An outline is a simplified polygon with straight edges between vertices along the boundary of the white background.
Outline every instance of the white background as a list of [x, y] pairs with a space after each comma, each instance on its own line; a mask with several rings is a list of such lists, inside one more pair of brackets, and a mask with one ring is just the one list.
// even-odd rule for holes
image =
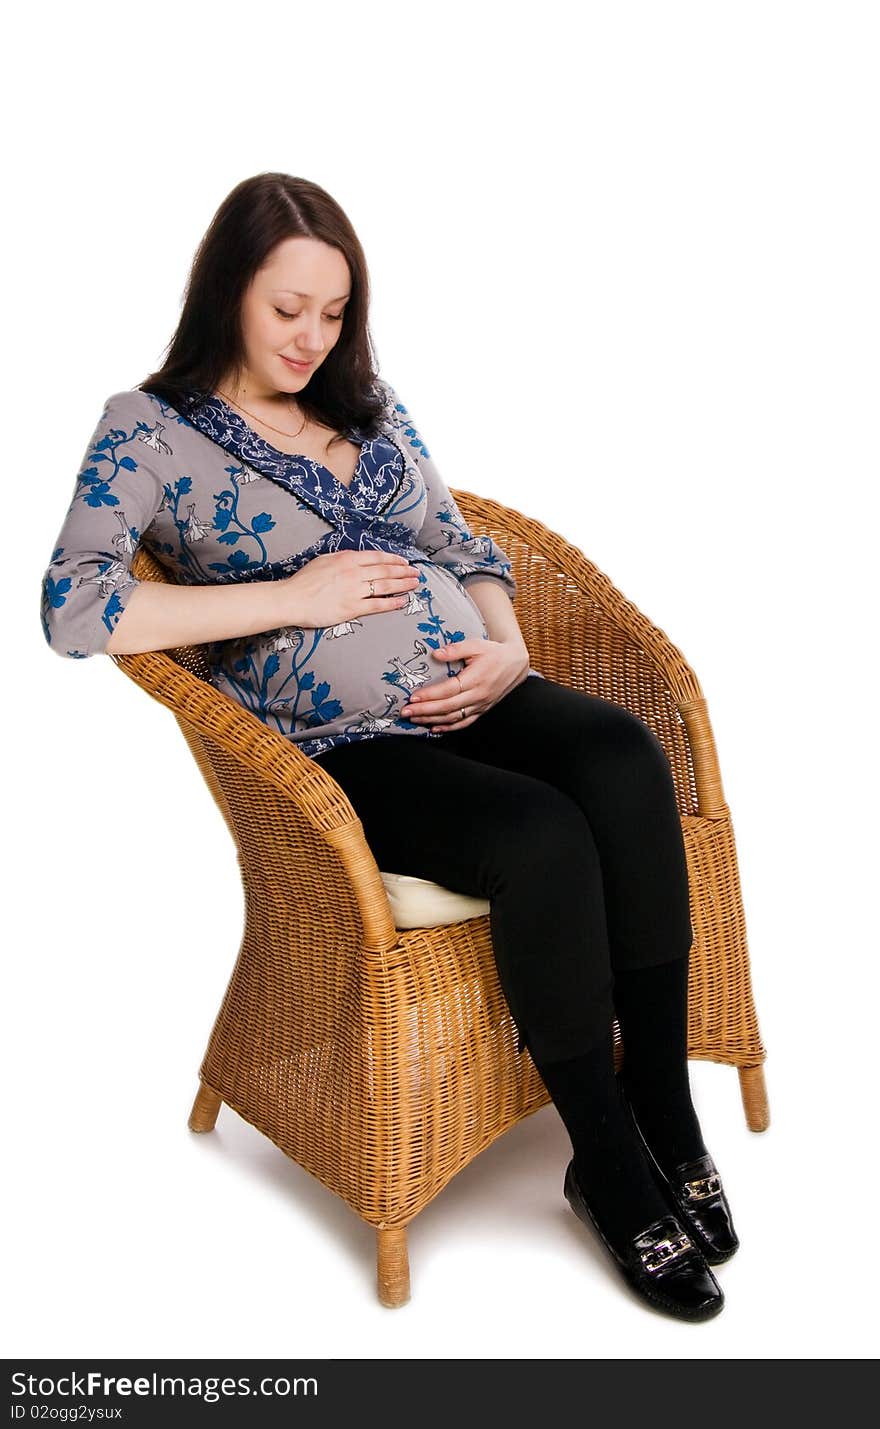
[[[851, 1357], [871, 1355], [876, 1292], [876, 738], [874, 594], [878, 351], [878, 9], [859, 3], [681, 3], [278, 6], [255, 1], [234, 9], [182, 4], [27, 12], [2, 99], [8, 139], [4, 580], [8, 579], [6, 996], [4, 1025], [6, 1294], [3, 1354], [20, 1356]], [[667, 1320], [637, 1303], [561, 1197], [569, 1140], [551, 1105], [517, 1126], [467, 1168], [410, 1226], [412, 1301], [392, 1312], [375, 1299], [374, 1234], [348, 1207], [225, 1107], [213, 1137], [187, 1131], [199, 1064], [240, 943], [243, 903], [233, 844], [172, 717], [105, 658], [62, 660], [46, 646], [39, 622], [39, 586], [104, 399], [154, 370], [175, 327], [191, 256], [220, 201], [244, 176], [278, 169], [318, 181], [345, 207], [367, 249], [379, 370], [397, 387], [450, 486], [495, 497], [567, 535], [682, 649], [706, 692], [736, 835], [773, 1125], [764, 1135], [747, 1132], [732, 1068], [692, 1063], [694, 1098], [733, 1205], [743, 1248], [718, 1274], [728, 1299], [723, 1315], [700, 1327]]]

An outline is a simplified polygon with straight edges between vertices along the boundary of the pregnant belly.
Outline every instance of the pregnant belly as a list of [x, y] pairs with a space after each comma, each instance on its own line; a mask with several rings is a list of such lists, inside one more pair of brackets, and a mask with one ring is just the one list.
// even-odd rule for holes
[[[318, 630], [290, 627], [226, 644], [212, 682], [247, 704], [271, 727], [296, 739], [389, 728], [422, 729], [398, 713], [415, 688], [443, 681], [465, 668], [465, 662], [450, 655], [435, 657], [432, 652], [440, 646], [489, 637], [480, 609], [452, 573], [427, 562], [420, 567], [426, 579], [409, 594], [406, 606], [368, 615]], [[249, 688], [236, 688], [244, 677]]]

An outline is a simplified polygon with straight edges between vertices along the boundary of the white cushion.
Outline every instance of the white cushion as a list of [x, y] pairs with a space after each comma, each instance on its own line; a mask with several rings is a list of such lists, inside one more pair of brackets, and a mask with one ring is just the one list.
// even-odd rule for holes
[[412, 876], [379, 871], [386, 888], [396, 928], [409, 928], [439, 926], [465, 920], [489, 913], [490, 905], [488, 900], [451, 891], [434, 882]]

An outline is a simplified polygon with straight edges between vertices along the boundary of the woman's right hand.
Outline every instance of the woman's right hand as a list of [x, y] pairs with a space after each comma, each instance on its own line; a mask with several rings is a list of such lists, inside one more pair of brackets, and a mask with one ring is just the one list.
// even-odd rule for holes
[[[358, 551], [350, 550], [323, 554], [312, 559], [296, 573], [276, 583], [280, 624], [312, 629], [328, 627], [400, 607], [407, 603], [408, 593], [420, 583], [419, 573], [405, 557], [382, 551]], [[369, 580], [373, 582], [374, 596], [370, 596]]]

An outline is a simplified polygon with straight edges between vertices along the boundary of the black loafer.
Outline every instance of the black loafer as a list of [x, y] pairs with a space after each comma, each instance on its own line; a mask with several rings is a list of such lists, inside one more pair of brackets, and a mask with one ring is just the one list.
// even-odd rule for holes
[[595, 1231], [632, 1289], [653, 1308], [682, 1319], [696, 1321], [708, 1320], [722, 1309], [724, 1302], [723, 1292], [700, 1251], [674, 1215], [670, 1213], [654, 1221], [633, 1238], [622, 1256], [609, 1242], [590, 1209], [579, 1184], [572, 1158], [565, 1173], [564, 1194], [575, 1214]]
[[660, 1167], [630, 1107], [639, 1138], [658, 1186], [664, 1193], [674, 1214], [679, 1217], [710, 1265], [718, 1265], [730, 1259], [740, 1246], [733, 1224], [732, 1214], [714, 1161], [709, 1154], [677, 1165], [670, 1178]]

